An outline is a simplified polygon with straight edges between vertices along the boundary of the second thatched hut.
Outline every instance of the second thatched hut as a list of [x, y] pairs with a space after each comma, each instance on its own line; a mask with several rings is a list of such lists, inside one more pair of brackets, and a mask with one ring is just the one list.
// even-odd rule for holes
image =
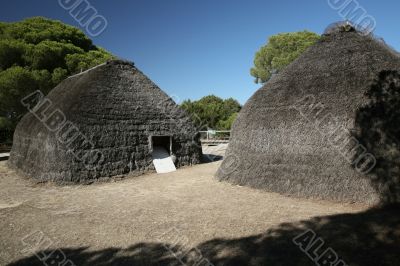
[[369, 101], [366, 93], [381, 72], [389, 70], [400, 71], [400, 60], [398, 54], [377, 38], [358, 32], [350, 25], [336, 25], [327, 31], [318, 42], [280, 73], [276, 75], [252, 96], [242, 109], [234, 126], [226, 157], [217, 174], [218, 179], [241, 185], [245, 185], [266, 190], [294, 196], [318, 198], [349, 202], [359, 202], [376, 203], [385, 198], [385, 194], [392, 193], [393, 187], [388, 180], [380, 179], [370, 173], [377, 162], [373, 154], [356, 137], [358, 132], [356, 121], [358, 110]]

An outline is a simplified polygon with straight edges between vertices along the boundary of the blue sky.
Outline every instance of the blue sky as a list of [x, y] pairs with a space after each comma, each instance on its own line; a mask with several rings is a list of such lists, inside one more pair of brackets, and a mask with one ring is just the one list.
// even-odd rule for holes
[[[327, 0], [281, 0], [277, 1], [261, 0], [110, 0], [88, 0], [109, 23], [103, 34], [93, 38], [94, 43], [123, 58], [134, 61], [136, 65], [165, 91], [179, 99], [198, 99], [205, 95], [214, 94], [224, 98], [233, 97], [244, 103], [259, 87], [249, 73], [255, 53], [266, 41], [269, 36], [279, 33], [306, 30], [322, 33], [328, 24], [341, 20], [341, 16], [329, 6]], [[59, 4], [57, 0], [39, 0], [35, 1], [19, 0], [1, 0], [0, 21], [16, 21], [33, 16], [43, 16], [60, 20], [71, 25], [80, 26]], [[358, 2], [377, 22], [375, 33], [384, 38], [386, 42], [397, 50], [400, 50], [400, 15], [400, 0], [358, 0]]]

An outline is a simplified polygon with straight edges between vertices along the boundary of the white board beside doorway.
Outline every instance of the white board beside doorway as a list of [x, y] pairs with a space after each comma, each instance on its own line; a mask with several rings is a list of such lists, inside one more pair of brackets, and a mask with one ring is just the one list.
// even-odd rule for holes
[[152, 154], [153, 162], [155, 168], [157, 173], [167, 173], [171, 172], [176, 171], [176, 168], [170, 155], [167, 150], [163, 147], [159, 146], [155, 146], [154, 145]]

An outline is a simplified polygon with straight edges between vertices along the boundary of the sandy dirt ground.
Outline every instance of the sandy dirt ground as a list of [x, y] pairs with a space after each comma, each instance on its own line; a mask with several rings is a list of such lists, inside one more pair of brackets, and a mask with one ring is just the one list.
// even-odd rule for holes
[[[178, 243], [189, 248], [199, 247], [208, 241], [219, 239], [227, 240], [244, 238], [263, 233], [274, 228], [319, 216], [363, 212], [367, 206], [342, 204], [315, 200], [297, 199], [219, 182], [212, 177], [221, 162], [210, 163], [185, 168], [169, 174], [151, 174], [130, 178], [115, 182], [101, 183], [83, 186], [66, 186], [62, 187], [51, 184], [36, 184], [19, 176], [8, 168], [5, 162], [0, 162], [0, 223], [1, 227], [0, 264], [5, 265], [13, 262], [17, 265], [31, 265], [40, 261], [33, 253], [42, 250], [64, 250], [65, 254], [79, 261], [74, 264], [122, 265], [127, 261], [132, 265], [175, 265], [174, 258], [168, 260], [160, 257], [150, 260], [159, 250], [142, 256], [141, 261], [135, 261], [135, 254], [131, 254], [122, 261], [115, 260], [130, 250], [129, 248], [139, 244], [141, 252], [145, 252], [145, 243], [169, 243], [184, 239], [186, 243]], [[103, 260], [98, 259], [103, 250], [115, 249], [115, 253]], [[51, 243], [50, 245], [31, 240], [37, 235]], [[91, 259], [82, 259], [85, 253]], [[224, 254], [213, 254], [217, 258]]]
[[[216, 181], [214, 175], [221, 161], [184, 168], [169, 174], [149, 174], [137, 177], [128, 177], [122, 180], [78, 186], [59, 186], [52, 184], [37, 184], [20, 176], [8, 168], [4, 160], [0, 165], [0, 265], [224, 265], [317, 265], [316, 257], [305, 254], [292, 240], [309, 228], [325, 245], [315, 252], [320, 255], [328, 248], [333, 248], [338, 260], [342, 259], [349, 265], [400, 265], [400, 220], [398, 207], [373, 208], [364, 205], [346, 204], [310, 199], [298, 199]], [[204, 147], [204, 153], [211, 155], [209, 159], [221, 159], [227, 146], [226, 145]]]

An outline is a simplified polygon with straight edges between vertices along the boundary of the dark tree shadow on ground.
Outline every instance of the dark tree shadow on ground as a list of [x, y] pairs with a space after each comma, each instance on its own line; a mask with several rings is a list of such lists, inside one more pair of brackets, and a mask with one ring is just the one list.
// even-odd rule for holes
[[[356, 138], [376, 160], [376, 165], [369, 174], [369, 176], [376, 190], [384, 203], [391, 203], [400, 202], [400, 74], [396, 71], [382, 71], [372, 85], [366, 95], [370, 100], [368, 104], [360, 108], [357, 113], [355, 122], [356, 130], [354, 134]], [[355, 155], [355, 162], [364, 151], [362, 149], [358, 149]]]
[[203, 154], [202, 161], [200, 162], [205, 163], [210, 163], [222, 160], [223, 158], [224, 157], [220, 155], [210, 154]]
[[[318, 265], [311, 259], [293, 242], [293, 238], [304, 233], [308, 228], [316, 233], [315, 240], [320, 237], [324, 244], [317, 251], [315, 248], [319, 242], [314, 245], [310, 245], [309, 253], [315, 252], [318, 256], [330, 247], [345, 264], [336, 265], [352, 265], [367, 266], [400, 265], [400, 205], [393, 205], [384, 207], [375, 208], [359, 213], [318, 217], [297, 223], [285, 223], [262, 234], [236, 239], [214, 239], [200, 244], [188, 254], [184, 251], [183, 246], [176, 240], [183, 236], [177, 236], [172, 243], [142, 243], [136, 244], [126, 249], [112, 248], [95, 251], [91, 251], [86, 248], [61, 248], [66, 257], [76, 265], [183, 265], [169, 250], [175, 252], [185, 265], [207, 265], [209, 261], [214, 265]], [[35, 255], [15, 262], [9, 265], [44, 265]], [[322, 258], [319, 265], [335, 265], [328, 262], [324, 264]], [[301, 238], [305, 242], [309, 242], [310, 238]], [[47, 258], [48, 265], [59, 265], [50, 263]], [[54, 250], [44, 252], [48, 254]]]

